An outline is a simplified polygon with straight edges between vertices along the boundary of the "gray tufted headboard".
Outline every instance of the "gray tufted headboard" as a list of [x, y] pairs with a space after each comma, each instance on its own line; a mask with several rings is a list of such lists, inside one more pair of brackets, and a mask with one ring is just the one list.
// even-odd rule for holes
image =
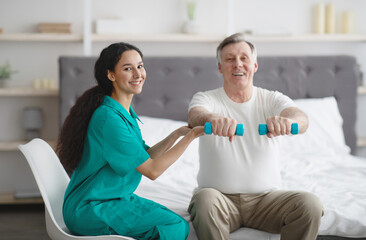
[[[254, 85], [273, 90], [279, 90], [293, 99], [304, 98], [317, 98], [335, 96], [344, 122], [343, 128], [347, 145], [354, 151], [356, 147], [356, 135], [355, 131], [357, 86], [359, 79], [359, 72], [355, 58], [350, 56], [290, 56], [286, 57], [258, 57], [259, 68], [254, 77]], [[141, 115], [187, 121], [188, 104], [193, 94], [199, 91], [212, 89], [222, 86], [222, 78], [217, 69], [215, 57], [144, 57], [144, 63], [147, 73], [147, 79], [141, 94], [134, 97], [133, 106], [137, 114]], [[96, 57], [61, 57], [59, 61], [60, 79], [60, 123], [62, 124], [74, 102], [85, 90], [96, 85], [93, 74]]]

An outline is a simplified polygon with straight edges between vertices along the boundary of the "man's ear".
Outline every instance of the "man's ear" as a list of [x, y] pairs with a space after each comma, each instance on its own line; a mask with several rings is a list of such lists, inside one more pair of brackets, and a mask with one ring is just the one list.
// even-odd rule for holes
[[108, 71], [107, 74], [108, 79], [113, 82], [114, 81], [115, 81], [114, 73], [109, 70], [106, 71]]
[[258, 68], [258, 63], [256, 61], [254, 64], [255, 70], [254, 68], [254, 72], [257, 72]]
[[222, 68], [221, 63], [218, 63], [218, 69], [221, 74], [222, 74]]

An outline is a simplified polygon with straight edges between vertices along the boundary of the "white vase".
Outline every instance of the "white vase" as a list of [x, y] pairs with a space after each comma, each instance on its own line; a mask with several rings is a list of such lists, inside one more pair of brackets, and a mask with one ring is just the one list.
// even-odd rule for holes
[[190, 20], [186, 21], [183, 25], [183, 33], [194, 34], [199, 33], [199, 25], [193, 20]]

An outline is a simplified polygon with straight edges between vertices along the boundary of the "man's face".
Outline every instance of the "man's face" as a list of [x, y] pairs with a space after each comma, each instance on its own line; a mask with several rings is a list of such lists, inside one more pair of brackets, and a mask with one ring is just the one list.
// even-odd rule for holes
[[221, 52], [221, 63], [218, 65], [220, 73], [224, 76], [224, 85], [230, 88], [238, 88], [242, 89], [253, 85], [253, 77], [258, 68], [257, 61], [253, 58], [251, 49], [247, 43], [243, 42], [239, 42], [230, 44], [224, 47]]

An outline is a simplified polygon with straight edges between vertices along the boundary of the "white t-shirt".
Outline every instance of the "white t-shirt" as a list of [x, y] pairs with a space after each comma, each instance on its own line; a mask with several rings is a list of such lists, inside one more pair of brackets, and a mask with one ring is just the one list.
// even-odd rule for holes
[[281, 184], [281, 179], [278, 160], [280, 152], [280, 137], [269, 138], [265, 135], [261, 136], [258, 133], [258, 124], [265, 123], [267, 118], [273, 116], [279, 116], [284, 108], [295, 106], [294, 102], [288, 97], [279, 92], [271, 91], [254, 86], [252, 96], [249, 101], [242, 103], [233, 102], [226, 94], [223, 88], [203, 92], [199, 92], [194, 95], [189, 105], [189, 109], [200, 106], [205, 108], [210, 112], [226, 117], [236, 119], [237, 123], [242, 123], [244, 126], [244, 136], [236, 136], [233, 142], [229, 143], [229, 138], [211, 135], [201, 136], [199, 142], [200, 168], [197, 179], [199, 188], [214, 188], [224, 193], [230, 194], [235, 193], [258, 193], [280, 188]]

